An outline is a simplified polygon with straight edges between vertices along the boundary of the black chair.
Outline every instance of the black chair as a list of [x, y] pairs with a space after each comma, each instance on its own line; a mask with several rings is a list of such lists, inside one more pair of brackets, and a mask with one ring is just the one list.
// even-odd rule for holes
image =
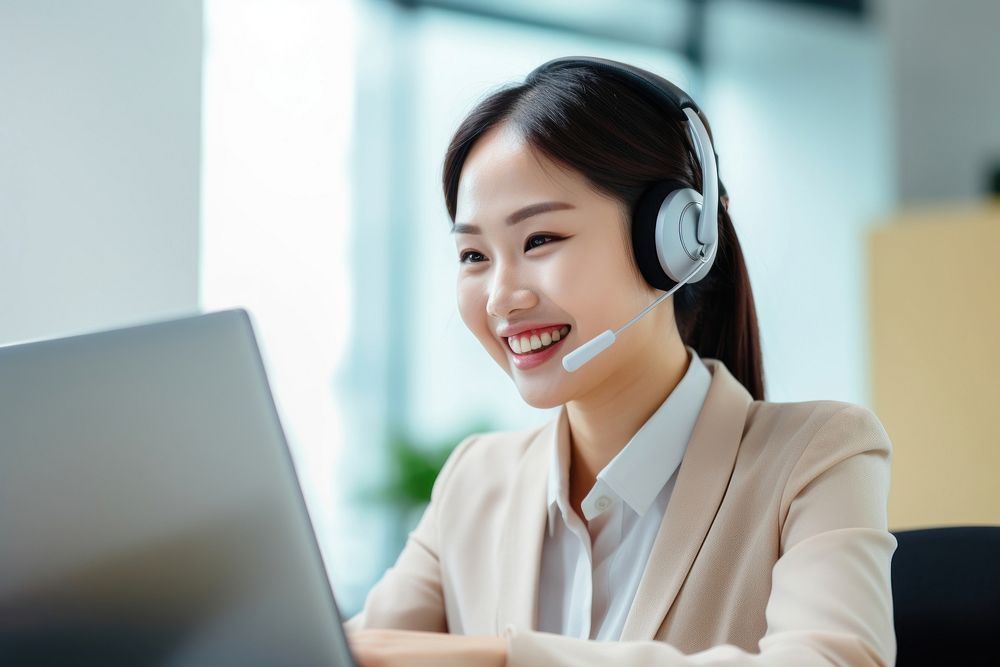
[[924, 665], [974, 667], [1000, 665], [1000, 526], [955, 526], [893, 532], [899, 542], [891, 566], [898, 667], [919, 667]]

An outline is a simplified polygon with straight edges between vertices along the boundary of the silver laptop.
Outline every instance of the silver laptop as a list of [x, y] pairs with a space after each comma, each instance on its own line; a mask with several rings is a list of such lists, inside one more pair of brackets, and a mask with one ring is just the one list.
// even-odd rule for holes
[[355, 665], [273, 402], [248, 313], [238, 309], [77, 336], [0, 347], [0, 664], [317, 665]]

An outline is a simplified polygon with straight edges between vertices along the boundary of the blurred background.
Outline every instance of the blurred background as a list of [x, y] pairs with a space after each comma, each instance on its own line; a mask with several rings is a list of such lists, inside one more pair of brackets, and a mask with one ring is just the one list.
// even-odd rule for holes
[[992, 0], [547, 0], [0, 0], [0, 345], [239, 306], [252, 312], [279, 409], [337, 597], [347, 616], [359, 610], [370, 587], [394, 561], [449, 448], [475, 430], [533, 428], [553, 415], [524, 405], [512, 384], [463, 325], [455, 304], [456, 259], [440, 185], [442, 158], [451, 133], [479, 99], [552, 57], [595, 54], [652, 69], [689, 90], [711, 120], [735, 224], [748, 262], [760, 320], [768, 401], [843, 400], [869, 406], [884, 423], [894, 443], [890, 528], [1000, 522], [1000, 424], [989, 415], [1000, 397], [1000, 262], [1000, 79], [999, 3]]

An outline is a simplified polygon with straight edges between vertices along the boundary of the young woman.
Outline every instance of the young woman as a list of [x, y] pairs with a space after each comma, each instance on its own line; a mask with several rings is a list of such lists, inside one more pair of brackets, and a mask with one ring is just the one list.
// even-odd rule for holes
[[[431, 502], [396, 563], [372, 589], [361, 612], [344, 624], [362, 665], [646, 666], [725, 665], [893, 665], [896, 655], [889, 568], [897, 540], [886, 528], [891, 442], [876, 416], [863, 407], [834, 400], [782, 403], [766, 401], [756, 316], [748, 275], [724, 195], [688, 210], [693, 232], [700, 211], [717, 210], [716, 240], [707, 272], [686, 283], [660, 273], [651, 227], [664, 194], [681, 187], [712, 193], [715, 155], [688, 132], [696, 124], [614, 67], [629, 67], [607, 61], [537, 69], [524, 83], [499, 90], [477, 105], [454, 134], [444, 165], [444, 191], [456, 248], [458, 303], [463, 320], [532, 407], [559, 407], [558, 416], [538, 429], [472, 434], [457, 446], [435, 483]], [[608, 329], [620, 328], [674, 287], [674, 293], [622, 330], [611, 346], [571, 373], [563, 363], [567, 355]], [[692, 235], [662, 239], [676, 248]]]

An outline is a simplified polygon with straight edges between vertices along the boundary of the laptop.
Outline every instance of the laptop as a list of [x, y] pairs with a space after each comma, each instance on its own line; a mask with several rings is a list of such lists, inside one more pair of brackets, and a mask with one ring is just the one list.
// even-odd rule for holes
[[241, 308], [88, 334], [0, 347], [0, 664], [285, 665], [355, 666], [272, 397], [249, 314]]

